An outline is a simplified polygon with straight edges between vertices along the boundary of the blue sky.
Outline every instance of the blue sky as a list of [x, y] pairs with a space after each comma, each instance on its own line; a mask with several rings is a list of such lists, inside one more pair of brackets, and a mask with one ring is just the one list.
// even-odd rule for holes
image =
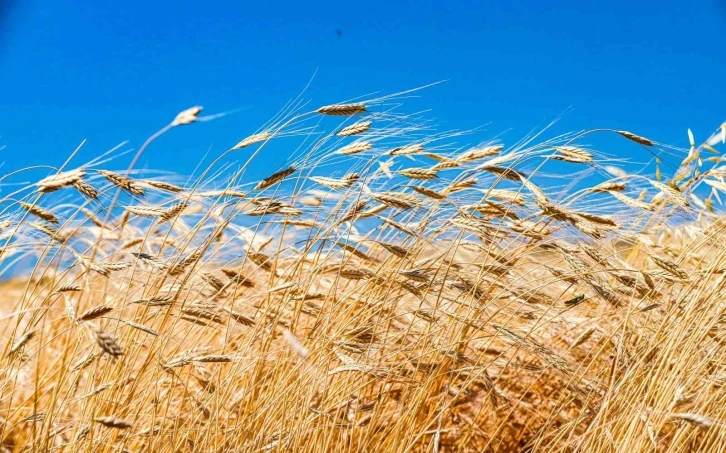
[[78, 164], [126, 139], [135, 147], [182, 109], [199, 103], [210, 113], [242, 108], [240, 113], [164, 136], [149, 150], [140, 165], [188, 173], [208, 150], [214, 156], [258, 128], [289, 99], [297, 95], [317, 70], [307, 96], [314, 105], [334, 102], [377, 91], [386, 94], [445, 79], [449, 82], [426, 90], [404, 110], [429, 109], [442, 130], [487, 126], [479, 140], [505, 132], [512, 142], [568, 111], [557, 127], [561, 132], [599, 127], [627, 129], [667, 143], [687, 145], [686, 128], [702, 139], [725, 120], [726, 93], [723, 88], [726, 33], [726, 7], [722, 0], [684, 1], [469, 1], [265, 2], [135, 1], [119, 2], [24, 0], [5, 5], [0, 31], [0, 147], [4, 170], [40, 164], [61, 164], [82, 139], [89, 139]]

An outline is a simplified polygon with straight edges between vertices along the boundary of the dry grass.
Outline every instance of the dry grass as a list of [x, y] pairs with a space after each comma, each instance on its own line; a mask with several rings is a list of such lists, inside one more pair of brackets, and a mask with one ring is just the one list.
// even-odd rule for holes
[[[433, 134], [396, 110], [396, 95], [357, 103], [330, 105], [302, 113], [298, 103], [223, 154], [193, 184], [185, 185], [87, 166], [52, 174], [3, 198], [1, 258], [6, 271], [21, 262], [34, 262], [28, 275], [4, 282], [0, 318], [0, 451], [245, 451], [364, 451], [368, 452], [459, 451], [662, 451], [721, 451], [726, 443], [726, 286], [726, 224], [713, 211], [725, 186], [722, 161], [701, 156], [720, 144], [720, 132], [690, 149], [667, 182], [625, 173], [583, 143], [588, 134], [609, 134], [644, 155], [677, 156], [678, 151], [626, 131], [596, 130], [540, 143], [486, 144], [466, 149], [452, 143], [459, 133]], [[244, 177], [249, 163], [264, 153], [270, 142], [301, 140], [296, 157], [257, 182]], [[143, 145], [133, 162], [161, 133], [202, 120], [200, 106], [184, 111]], [[220, 174], [237, 167], [219, 189]], [[587, 180], [575, 182], [579, 170], [589, 170]], [[226, 163], [243, 155], [244, 164]]]

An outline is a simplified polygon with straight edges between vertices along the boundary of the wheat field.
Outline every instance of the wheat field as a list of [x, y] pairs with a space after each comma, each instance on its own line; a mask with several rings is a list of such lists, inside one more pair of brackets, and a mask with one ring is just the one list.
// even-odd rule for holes
[[[407, 93], [311, 108], [300, 97], [190, 178], [152, 178], [134, 168], [143, 153], [153, 153], [156, 137], [204, 126], [201, 107], [185, 110], [143, 144], [129, 163], [105, 155], [82, 166], [66, 164], [29, 183], [4, 187], [0, 220], [2, 291], [0, 306], [0, 452], [192, 452], [643, 452], [726, 451], [726, 243], [726, 223], [719, 214], [726, 168], [720, 155], [726, 124], [700, 143], [688, 130], [690, 149], [679, 149], [627, 131], [600, 129], [539, 140], [537, 133], [511, 145], [494, 141], [461, 145], [479, 133], [435, 132], [421, 115], [404, 113]], [[639, 158], [653, 161], [655, 171], [634, 171], [627, 162], [588, 145], [589, 138], [605, 135]], [[250, 178], [248, 169], [255, 160], [266, 159], [277, 166], [264, 178]], [[291, 151], [274, 159], [265, 153], [278, 142]]]

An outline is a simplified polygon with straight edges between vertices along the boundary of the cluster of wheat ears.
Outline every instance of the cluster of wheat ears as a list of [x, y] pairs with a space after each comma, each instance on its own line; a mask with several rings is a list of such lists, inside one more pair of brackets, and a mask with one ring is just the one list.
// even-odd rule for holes
[[[154, 139], [173, 129], [203, 120], [199, 106], [183, 112], [141, 146], [127, 171], [100, 169], [99, 161], [70, 170], [68, 163], [38, 182], [18, 188], [2, 198], [0, 258], [6, 276], [0, 307], [0, 451], [202, 451], [206, 452], [309, 451], [407, 452], [412, 451], [722, 451], [726, 442], [726, 225], [717, 214], [726, 170], [718, 151], [726, 125], [698, 146], [689, 130], [691, 150], [679, 150], [626, 131], [599, 129], [534, 143], [536, 135], [512, 146], [490, 142], [468, 148], [454, 144], [460, 133], [434, 134], [420, 117], [399, 113], [402, 94], [308, 110], [296, 99], [261, 129], [222, 154], [190, 184], [143, 177], [131, 169]], [[655, 176], [627, 172], [606, 156], [581, 144], [595, 134], [609, 135], [657, 163]], [[295, 142], [298, 149], [281, 169], [258, 181], [246, 181], [248, 165], [257, 158], [279, 163], [285, 156], [263, 155], [275, 142]], [[678, 157], [667, 177], [661, 176], [662, 156]], [[543, 184], [547, 169], [557, 169], [556, 184]], [[27, 275], [12, 271], [30, 259]]]

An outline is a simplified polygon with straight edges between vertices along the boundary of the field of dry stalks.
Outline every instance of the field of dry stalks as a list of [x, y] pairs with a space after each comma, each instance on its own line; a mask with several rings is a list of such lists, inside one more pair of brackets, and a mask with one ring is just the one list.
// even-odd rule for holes
[[[726, 125], [700, 144], [689, 131], [690, 149], [676, 149], [627, 131], [600, 129], [538, 142], [536, 136], [512, 145], [494, 142], [462, 147], [463, 133], [436, 134], [399, 111], [401, 94], [387, 97], [309, 109], [297, 99], [276, 117], [220, 156], [190, 182], [147, 177], [131, 168], [159, 135], [202, 125], [201, 107], [184, 111], [143, 145], [129, 166], [101, 159], [80, 167], [67, 164], [32, 185], [3, 187], [0, 239], [3, 282], [0, 304], [0, 451], [175, 452], [450, 452], [538, 451], [545, 452], [726, 451], [726, 222], [718, 215], [726, 170], [719, 152]], [[630, 153], [653, 161], [655, 172], [634, 172], [586, 144], [594, 135], [608, 135]], [[257, 158], [282, 163], [263, 179], [250, 181], [247, 168]], [[264, 154], [279, 140], [296, 152], [273, 160]]]

